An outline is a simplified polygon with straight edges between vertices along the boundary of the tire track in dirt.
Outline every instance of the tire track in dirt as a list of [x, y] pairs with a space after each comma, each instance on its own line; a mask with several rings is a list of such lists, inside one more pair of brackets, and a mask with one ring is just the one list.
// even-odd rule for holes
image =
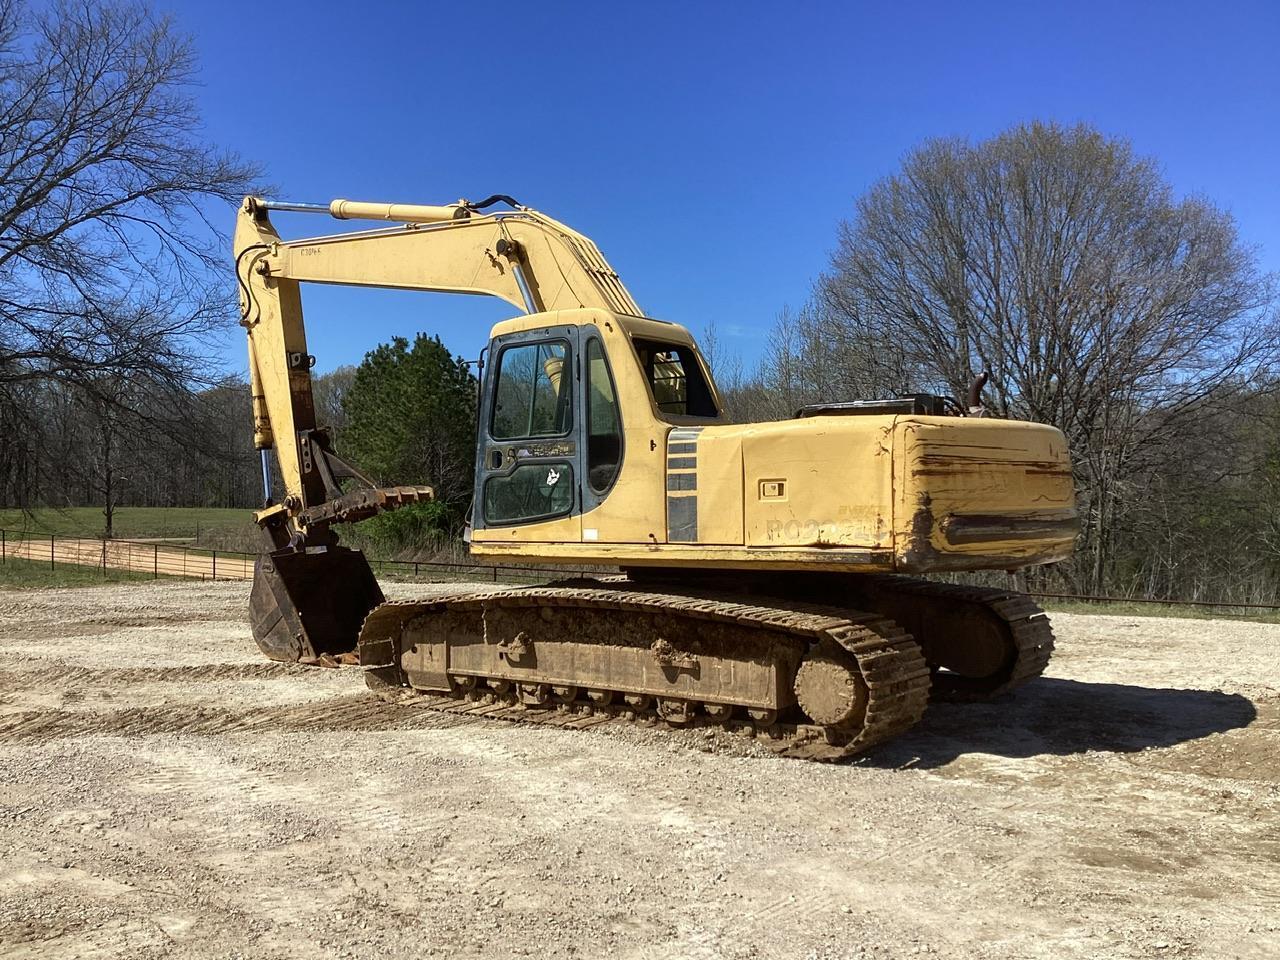
[[[119, 956], [117, 952], [107, 944], [111, 937], [129, 935], [133, 944], [143, 942], [140, 937], [149, 942], [156, 930], [139, 921], [126, 921], [103, 925], [81, 918], [63, 918], [27, 920], [6, 928], [5, 942], [15, 948], [25, 947], [31, 950], [28, 956], [39, 957], [46, 946], [55, 942], [64, 947], [69, 940], [76, 944], [75, 956], [87, 960], [97, 957]], [[96, 940], [104, 941], [100, 945]]]
[[0, 687], [7, 691], [36, 690], [45, 691], [53, 689], [85, 687], [108, 687], [115, 689], [118, 684], [190, 681], [284, 679], [306, 675], [316, 668], [295, 664], [270, 662], [264, 663], [215, 663], [161, 667], [93, 668], [54, 663], [35, 662], [30, 669], [0, 671]]
[[[227, 615], [213, 614], [188, 618], [167, 615], [132, 615], [126, 616], [94, 615], [49, 622], [33, 619], [14, 625], [6, 625], [6, 639], [23, 640], [46, 640], [65, 641], [72, 638], [107, 636], [126, 628], [145, 629], [179, 628], [186, 629], [195, 624], [229, 624], [232, 630], [241, 630], [243, 624]], [[4, 612], [0, 611], [0, 620]]]
[[839, 909], [839, 901], [826, 891], [808, 892], [796, 890], [790, 893], [781, 893], [762, 901], [750, 911], [757, 920], [769, 922], [784, 918], [797, 918], [803, 921], [820, 924], [824, 918]]
[[297, 730], [311, 733], [413, 729], [441, 729], [494, 722], [483, 718], [437, 713], [411, 705], [389, 704], [371, 695], [361, 695], [278, 707], [238, 709], [197, 705], [152, 706], [108, 711], [73, 711], [51, 710], [21, 711], [0, 717], [0, 742], [36, 742], [96, 735], [134, 737], [164, 734], [209, 735], [260, 730]]

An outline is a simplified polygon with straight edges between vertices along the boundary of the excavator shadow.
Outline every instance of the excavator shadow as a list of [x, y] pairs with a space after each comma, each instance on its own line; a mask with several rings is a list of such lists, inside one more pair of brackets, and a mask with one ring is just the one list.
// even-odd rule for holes
[[1069, 755], [1093, 751], [1131, 753], [1154, 747], [1168, 747], [1247, 726], [1257, 718], [1255, 703], [1241, 695], [1206, 690], [1158, 688], [1042, 677], [989, 703], [932, 703], [919, 726], [861, 759], [865, 766], [937, 768], [969, 753], [1024, 759], [1039, 755]]

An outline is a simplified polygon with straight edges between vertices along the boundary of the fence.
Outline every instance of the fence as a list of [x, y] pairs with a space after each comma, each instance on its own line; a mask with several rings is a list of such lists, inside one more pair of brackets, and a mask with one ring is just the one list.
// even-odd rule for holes
[[[47, 564], [54, 570], [59, 563], [100, 569], [105, 577], [109, 571], [121, 571], [144, 575], [212, 580], [252, 580], [256, 555], [242, 552], [207, 549], [160, 542], [70, 537], [0, 529], [0, 565], [14, 559]], [[369, 558], [375, 573], [391, 579], [442, 581], [539, 582], [553, 577], [560, 578], [586, 575], [590, 572], [582, 568], [480, 564], [452, 561], [410, 561]]]
[[[144, 575], [215, 580], [252, 580], [256, 554], [205, 549], [160, 542], [63, 537], [0, 529], [0, 565], [11, 559], [48, 563], [53, 570], [60, 563], [101, 569], [105, 577], [110, 569]], [[369, 558], [373, 571], [385, 578], [431, 582], [487, 580], [491, 582], [536, 583], [551, 579], [617, 572], [613, 569], [532, 565], [523, 566], [469, 563], [464, 561], [412, 561]], [[1127, 603], [1198, 607], [1225, 610], [1280, 610], [1280, 604], [1252, 603], [1030, 592], [1037, 599], [1060, 599], [1102, 604]]]
[[194, 548], [169, 543], [44, 535], [0, 529], [0, 564], [15, 559], [49, 564], [51, 569], [61, 564], [99, 568], [105, 575], [109, 569], [159, 577], [164, 576], [203, 579], [243, 580], [252, 579], [255, 557], [250, 554]]

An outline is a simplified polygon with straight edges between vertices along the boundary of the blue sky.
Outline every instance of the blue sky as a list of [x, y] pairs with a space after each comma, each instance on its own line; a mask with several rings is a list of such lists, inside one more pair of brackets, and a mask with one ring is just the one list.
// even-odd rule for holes
[[[1200, 193], [1232, 211], [1265, 269], [1280, 270], [1280, 3], [557, 3], [495, 4], [224, 2], [160, 2], [195, 39], [202, 66], [199, 99], [210, 138], [262, 163], [282, 198], [323, 202], [335, 197], [432, 203], [505, 192], [593, 236], [647, 313], [700, 330], [710, 321], [749, 361], [758, 355], [778, 310], [801, 302], [833, 246], [835, 227], [856, 197], [922, 139], [943, 134], [982, 138], [1025, 120], [1087, 121], [1156, 158], [1178, 193]], [[321, 371], [359, 360], [366, 350], [398, 333], [438, 332], [452, 350], [473, 358], [509, 307], [497, 300], [313, 287], [304, 290], [310, 345]], [[328, 218], [278, 215], [285, 237], [339, 230]], [[243, 370], [243, 342], [234, 335], [224, 349], [228, 369]]]

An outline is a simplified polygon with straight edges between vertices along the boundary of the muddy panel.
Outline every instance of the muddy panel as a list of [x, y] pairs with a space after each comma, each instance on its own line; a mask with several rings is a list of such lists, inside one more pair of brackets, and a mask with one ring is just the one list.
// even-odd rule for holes
[[493, 677], [518, 681], [597, 687], [676, 697], [783, 708], [793, 703], [792, 679], [803, 650], [790, 639], [764, 631], [745, 632], [727, 624], [692, 620], [670, 615], [638, 614], [614, 610], [586, 610], [545, 606], [540, 609], [492, 605], [485, 610], [484, 632], [449, 630], [449, 673]]

